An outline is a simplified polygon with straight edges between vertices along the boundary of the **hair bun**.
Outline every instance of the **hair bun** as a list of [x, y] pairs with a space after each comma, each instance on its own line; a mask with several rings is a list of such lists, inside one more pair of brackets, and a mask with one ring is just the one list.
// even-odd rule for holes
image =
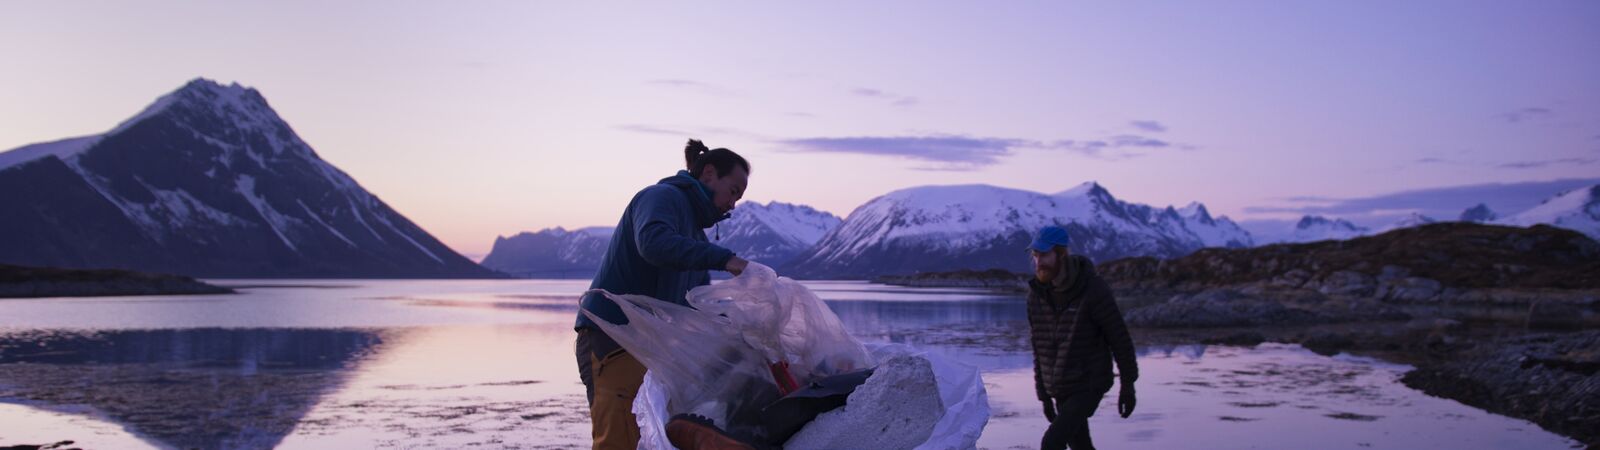
[[710, 151], [702, 142], [696, 139], [690, 139], [685, 148], [685, 159], [686, 165], [691, 170], [700, 156]]

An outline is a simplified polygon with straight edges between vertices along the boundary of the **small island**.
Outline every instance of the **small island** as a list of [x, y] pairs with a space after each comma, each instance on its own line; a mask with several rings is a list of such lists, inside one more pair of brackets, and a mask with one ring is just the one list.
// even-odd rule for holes
[[984, 270], [962, 270], [947, 272], [933, 272], [908, 275], [889, 275], [876, 277], [870, 281], [874, 283], [910, 287], [947, 287], [984, 288], [1012, 292], [1026, 292], [1030, 275], [1016, 273], [999, 268]]
[[104, 296], [223, 294], [235, 293], [233, 289], [208, 284], [186, 276], [148, 273], [113, 269], [71, 269], [32, 267], [0, 264], [0, 298], [77, 297]]

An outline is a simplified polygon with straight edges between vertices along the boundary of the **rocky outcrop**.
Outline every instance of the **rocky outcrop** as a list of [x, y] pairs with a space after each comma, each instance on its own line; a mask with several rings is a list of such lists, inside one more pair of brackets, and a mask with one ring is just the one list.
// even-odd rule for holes
[[222, 294], [233, 293], [232, 289], [207, 284], [190, 277], [119, 270], [84, 270], [28, 267], [0, 264], [0, 298], [60, 297], [150, 295]]
[[1334, 298], [1367, 298], [1403, 304], [1526, 305], [1538, 302], [1556, 302], [1591, 307], [1600, 303], [1600, 244], [1577, 232], [1548, 226], [1522, 228], [1463, 223], [1437, 223], [1344, 241], [1328, 241], [1304, 244], [1284, 244], [1246, 249], [1206, 249], [1178, 259], [1130, 258], [1105, 263], [1098, 268], [1120, 295], [1168, 296], [1222, 288], [1279, 296], [1319, 295]]
[[1423, 364], [1402, 378], [1403, 383], [1432, 395], [1449, 398], [1499, 414], [1528, 419], [1547, 429], [1576, 438], [1591, 448], [1600, 446], [1600, 330], [1566, 334], [1538, 334], [1506, 339]]
[[1229, 289], [1213, 289], [1194, 294], [1181, 294], [1167, 301], [1133, 309], [1125, 313], [1125, 320], [1130, 326], [1160, 328], [1185, 328], [1268, 326], [1288, 326], [1363, 321], [1408, 320], [1411, 315], [1374, 301], [1349, 301], [1331, 300], [1316, 302], [1297, 302], [1263, 297]]

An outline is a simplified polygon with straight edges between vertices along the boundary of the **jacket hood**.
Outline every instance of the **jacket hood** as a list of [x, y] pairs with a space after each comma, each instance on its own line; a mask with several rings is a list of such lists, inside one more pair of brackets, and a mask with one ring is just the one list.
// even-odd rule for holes
[[694, 211], [696, 224], [702, 228], [708, 228], [720, 221], [729, 217], [730, 215], [718, 211], [710, 196], [709, 189], [698, 180], [690, 176], [689, 171], [681, 170], [674, 175], [662, 179], [657, 183], [675, 187], [681, 190], [687, 197]]

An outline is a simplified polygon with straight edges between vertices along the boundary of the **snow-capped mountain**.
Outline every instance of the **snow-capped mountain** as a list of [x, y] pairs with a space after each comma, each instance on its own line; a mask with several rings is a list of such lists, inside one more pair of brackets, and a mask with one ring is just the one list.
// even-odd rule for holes
[[1233, 248], [1250, 247], [1254, 245], [1254, 238], [1240, 226], [1227, 217], [1212, 217], [1204, 205], [1198, 202], [1192, 202], [1188, 205], [1177, 210], [1178, 214], [1185, 219], [1185, 226], [1199, 237], [1205, 247], [1222, 247]]
[[1502, 219], [1496, 223], [1518, 226], [1531, 226], [1537, 224], [1545, 224], [1577, 231], [1600, 241], [1600, 185], [1593, 185], [1563, 193], [1549, 199], [1530, 209]]
[[1432, 218], [1413, 211], [1412, 213], [1391, 224], [1379, 231], [1381, 232], [1435, 223], [1439, 221]]
[[523, 232], [511, 237], [497, 237], [491, 251], [481, 262], [483, 266], [520, 277], [531, 278], [585, 278], [592, 277], [603, 259], [613, 232], [613, 227], [591, 227], [570, 231], [559, 227], [531, 233]]
[[823, 235], [842, 224], [842, 219], [830, 213], [819, 211], [809, 206], [772, 201], [766, 204], [751, 202], [741, 204], [731, 211], [731, 217], [706, 230], [707, 235], [716, 243], [732, 250], [742, 258], [775, 267], [785, 264], [817, 242]]
[[271, 108], [256, 89], [195, 79], [103, 134], [32, 145], [0, 153], [0, 209], [8, 215], [0, 224], [0, 262], [44, 266], [130, 269], [210, 277], [499, 277], [455, 252], [364, 189], [347, 174], [324, 161]]
[[1331, 219], [1321, 216], [1308, 215], [1303, 217], [1295, 226], [1293, 232], [1282, 242], [1291, 243], [1297, 243], [1330, 240], [1343, 240], [1367, 235], [1372, 231], [1367, 228], [1358, 226], [1343, 219]]
[[1202, 205], [1191, 205], [1182, 212], [1173, 207], [1159, 208], [1120, 201], [1097, 183], [1089, 182], [1054, 195], [985, 185], [927, 186], [897, 190], [874, 199], [854, 210], [842, 224], [780, 271], [791, 276], [813, 278], [863, 278], [877, 275], [994, 268], [1025, 272], [1031, 264], [1024, 250], [1038, 228], [1054, 224], [1066, 226], [1073, 235], [1072, 251], [1102, 261], [1129, 256], [1177, 257], [1209, 245], [1244, 247], [1252, 242], [1248, 234], [1227, 218], [1212, 218]]
[[1495, 221], [1501, 217], [1484, 203], [1480, 203], [1475, 206], [1467, 209], [1462, 212], [1457, 221], [1479, 223], [1487, 223]]
[[[781, 265], [809, 247], [842, 221], [837, 216], [806, 206], [773, 201], [766, 204], [750, 202], [742, 203], [731, 212], [731, 217], [704, 231], [712, 241], [733, 251], [743, 258], [772, 266]], [[599, 266], [610, 241], [613, 227], [591, 227], [573, 231], [557, 228], [497, 238], [491, 253], [482, 262], [483, 266], [522, 277], [539, 278], [591, 278]]]

